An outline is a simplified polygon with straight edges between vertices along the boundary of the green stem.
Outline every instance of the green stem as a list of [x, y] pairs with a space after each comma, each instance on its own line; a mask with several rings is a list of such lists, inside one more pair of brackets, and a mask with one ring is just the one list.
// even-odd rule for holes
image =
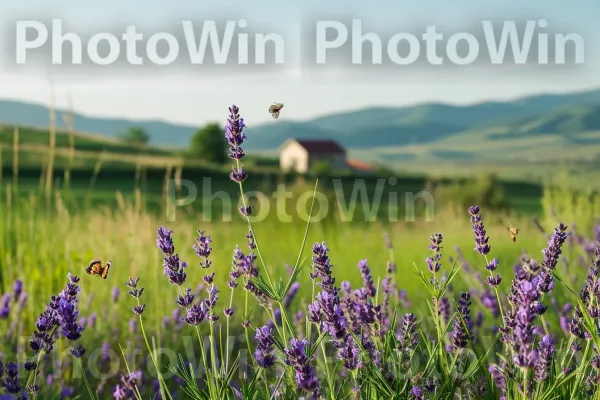
[[[246, 342], [248, 353], [248, 357], [250, 357], [253, 361], [254, 364], [254, 360], [252, 356], [252, 351], [250, 346], [250, 342], [249, 335], [248, 327], [244, 324], [244, 327]], [[248, 311], [248, 290], [245, 290], [245, 303], [244, 318], [249, 318]]]
[[[328, 362], [325, 346], [323, 340], [321, 340], [320, 345], [321, 351], [323, 356], [323, 360], [325, 365], [325, 369], [330, 395], [330, 396], [333, 395], [334, 391], [334, 384], [333, 380], [329, 371]], [[318, 334], [320, 337], [321, 333], [320, 328], [318, 328]]]
[[[91, 387], [87, 378], [86, 372], [83, 366], [83, 364], [81, 358], [78, 358], [78, 362], [84, 381], [89, 394], [91, 399], [93, 400], [97, 399], [94, 393], [91, 388]], [[138, 399], [141, 400], [141, 397]]]
[[[230, 352], [229, 345], [230, 341], [229, 337], [230, 331], [230, 321], [231, 317], [227, 316], [226, 315], [227, 320], [226, 321], [226, 343], [225, 368], [226, 374], [229, 369], [228, 367], [229, 365], [229, 356]], [[229, 306], [230, 310], [232, 308], [233, 300], [233, 287], [230, 292], [230, 297]]]
[[[249, 216], [245, 215], [248, 224], [249, 230], [252, 233], [254, 242], [255, 242], [257, 254], [260, 260], [264, 270], [265, 274], [270, 285], [273, 290], [275, 290], [275, 287], [273, 283], [268, 270], [260, 249], [259, 243], [254, 230]], [[247, 208], [247, 205], [243, 188], [242, 182], [239, 182], [239, 185], [241, 197], [244, 208]], [[238, 170], [241, 169], [241, 164], [238, 158], [236, 161], [236, 166]]]
[[[199, 343], [200, 349], [206, 376], [206, 380], [208, 387], [210, 393], [214, 393], [213, 383], [209, 375], [209, 367], [206, 356], [203, 343], [203, 338], [200, 331], [199, 326], [194, 326], [196, 331]], [[179, 294], [183, 297], [184, 295], [183, 289], [178, 285]], [[192, 306], [187, 306], [186, 309], [187, 311]]]
[[[29, 372], [28, 375], [26, 383], [21, 393], [22, 396], [25, 390], [26, 391], [30, 384], [32, 376], [34, 379], [34, 383], [37, 376], [38, 368], [42, 358], [46, 353], [42, 348], [37, 355], [36, 361], [36, 365], [33, 372]], [[50, 336], [48, 337], [53, 337], [55, 332], [58, 326], [54, 326], [51, 330], [49, 334]]]
[[[156, 360], [154, 352], [151, 348], [147, 339], [143, 323], [142, 315], [139, 315], [139, 320], [143, 338], [152, 361], [157, 373], [157, 377], [159, 381], [159, 386], [161, 395], [163, 399], [167, 399], [166, 394], [168, 394], [168, 398], [172, 400], [172, 398], [169, 392], [166, 388], [166, 385], [163, 378]], [[137, 299], [138, 303], [139, 306], [139, 299]]]

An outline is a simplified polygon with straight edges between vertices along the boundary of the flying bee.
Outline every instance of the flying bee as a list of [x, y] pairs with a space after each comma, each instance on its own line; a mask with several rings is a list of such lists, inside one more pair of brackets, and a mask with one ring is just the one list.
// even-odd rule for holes
[[103, 279], [107, 279], [108, 274], [111, 266], [111, 261], [107, 261], [106, 265], [102, 266], [101, 260], [97, 259], [93, 259], [85, 269], [86, 273], [99, 276]]
[[269, 112], [274, 119], [276, 119], [279, 117], [280, 111], [284, 106], [282, 103], [275, 103], [269, 107]]
[[518, 233], [519, 233], [519, 229], [518, 228], [510, 227], [511, 228], [507, 228], [509, 232], [511, 239], [514, 242], [516, 242], [516, 238]]

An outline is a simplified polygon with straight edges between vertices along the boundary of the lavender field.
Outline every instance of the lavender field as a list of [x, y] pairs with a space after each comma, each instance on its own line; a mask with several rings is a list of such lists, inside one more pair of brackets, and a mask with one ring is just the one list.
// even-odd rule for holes
[[[543, 199], [545, 214], [534, 219], [527, 216], [510, 220], [520, 230], [515, 242], [511, 241], [504, 218], [474, 204], [468, 209], [438, 211], [433, 222], [338, 224], [265, 221], [252, 223], [252, 204], [246, 203], [239, 211], [248, 218], [246, 222], [202, 223], [191, 214], [170, 221], [146, 212], [135, 203], [122, 202], [118, 209], [91, 209], [75, 214], [55, 200], [52, 212], [34, 196], [16, 204], [9, 193], [3, 193], [0, 226], [0, 301], [1, 399], [41, 398], [154, 399], [600, 399], [599, 309], [600, 283], [600, 231], [594, 228], [598, 209], [592, 198], [572, 198], [559, 190], [547, 190]], [[231, 180], [244, 194], [244, 181], [253, 177], [243, 168], [245, 135], [238, 108], [230, 108], [226, 135], [233, 166]], [[85, 268], [93, 257], [113, 262], [106, 280], [85, 273]]]

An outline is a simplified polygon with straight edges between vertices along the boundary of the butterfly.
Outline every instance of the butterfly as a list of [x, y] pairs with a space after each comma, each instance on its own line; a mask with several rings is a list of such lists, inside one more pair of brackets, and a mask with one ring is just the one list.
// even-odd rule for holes
[[282, 103], [275, 103], [269, 107], [269, 112], [272, 116], [275, 120], [276, 119], [279, 117], [280, 111], [284, 106]]
[[107, 261], [106, 265], [103, 268], [101, 260], [97, 259], [93, 259], [85, 269], [86, 273], [92, 275], [96, 275], [102, 277], [102, 279], [107, 279], [108, 274], [111, 266], [111, 261]]
[[519, 230], [518, 228], [510, 227], [512, 228], [507, 228], [509, 232], [511, 239], [514, 242], [516, 242], [516, 237], [519, 232]]

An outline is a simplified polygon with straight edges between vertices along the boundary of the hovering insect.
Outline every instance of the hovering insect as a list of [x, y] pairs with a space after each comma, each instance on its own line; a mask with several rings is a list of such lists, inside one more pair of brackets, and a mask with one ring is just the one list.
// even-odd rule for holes
[[280, 103], [275, 103], [269, 107], [269, 112], [274, 119], [276, 119], [279, 117], [281, 109], [284, 107], [284, 104]]
[[518, 228], [510, 227], [511, 228], [507, 228], [509, 232], [511, 239], [514, 242], [516, 242], [516, 238], [518, 233], [519, 233], [519, 229]]
[[111, 261], [107, 261], [106, 265], [102, 266], [101, 260], [97, 259], [93, 259], [85, 269], [86, 273], [99, 276], [103, 279], [107, 279], [108, 274], [111, 266]]

